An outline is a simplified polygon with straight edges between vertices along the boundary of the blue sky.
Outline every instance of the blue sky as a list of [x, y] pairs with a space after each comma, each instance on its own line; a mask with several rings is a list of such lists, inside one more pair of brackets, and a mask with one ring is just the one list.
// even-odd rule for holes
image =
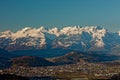
[[118, 31], [120, 30], [120, 0], [0, 0], [0, 31], [4, 31], [9, 29], [13, 31], [15, 31], [21, 29], [25, 27], [33, 27], [37, 28], [41, 26], [44, 26], [48, 28], [54, 27], [58, 27], [71, 26], [78, 25], [82, 26], [97, 25], [102, 26], [113, 32]]

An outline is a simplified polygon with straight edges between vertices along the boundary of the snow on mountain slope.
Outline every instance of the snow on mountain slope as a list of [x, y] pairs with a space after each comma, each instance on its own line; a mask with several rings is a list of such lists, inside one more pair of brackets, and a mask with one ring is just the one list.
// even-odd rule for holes
[[10, 38], [13, 33], [14, 32], [9, 31], [11, 30], [6, 30], [8, 31], [2, 32], [0, 34], [0, 38]]
[[59, 29], [55, 27], [55, 28], [50, 29], [49, 28], [48, 33], [56, 35], [58, 37], [60, 34], [59, 30], [57, 30]]
[[77, 26], [79, 27], [73, 26], [75, 27], [66, 27], [61, 30], [56, 34], [59, 34], [59, 37], [58, 37], [60, 40], [59, 39], [58, 44], [66, 47], [70, 46], [74, 44], [78, 44], [83, 46], [84, 43], [84, 47], [86, 42], [87, 44], [85, 45], [87, 45], [92, 42], [94, 42], [94, 46], [99, 47], [104, 47], [105, 44], [104, 43], [102, 39], [105, 35], [107, 31], [103, 28], [98, 28], [97, 26], [85, 27], [81, 27]]
[[66, 48], [76, 50], [81, 50], [98, 49], [109, 49], [117, 44], [120, 44], [120, 33], [118, 34], [109, 32], [105, 29], [98, 26], [90, 26], [82, 27], [78, 26], [74, 26], [72, 27], [65, 27], [61, 29], [56, 28], [56, 27], [51, 29], [47, 29], [43, 27], [37, 28], [38, 29], [34, 28], [27, 27], [20, 30], [16, 32], [15, 33], [8, 30], [9, 31], [1, 32], [0, 35], [0, 48], [4, 48], [10, 50], [15, 50], [24, 48], [25, 49], [37, 49], [48, 48], [49, 45], [49, 48]]
[[118, 33], [120, 37], [120, 30]]

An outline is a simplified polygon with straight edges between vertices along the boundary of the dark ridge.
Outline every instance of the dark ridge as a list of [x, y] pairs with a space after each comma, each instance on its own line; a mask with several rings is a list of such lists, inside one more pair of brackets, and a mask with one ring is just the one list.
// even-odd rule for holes
[[0, 74], [0, 80], [30, 80], [28, 78], [20, 76], [9, 74]]
[[79, 62], [88, 62], [92, 63], [99, 62], [103, 62], [117, 60], [118, 58], [119, 57], [108, 54], [104, 54], [100, 52], [81, 52], [73, 51], [71, 52], [70, 52], [66, 54], [63, 56], [56, 57], [52, 58], [48, 58], [48, 60], [56, 63], [57, 64], [61, 64], [59, 65], [64, 64], [73, 64]]
[[12, 66], [21, 66], [34, 67], [47, 66], [51, 66], [55, 64], [51, 62], [46, 60], [46, 59], [38, 57], [32, 56], [21, 56], [23, 57], [14, 58], [10, 61], [12, 61]]

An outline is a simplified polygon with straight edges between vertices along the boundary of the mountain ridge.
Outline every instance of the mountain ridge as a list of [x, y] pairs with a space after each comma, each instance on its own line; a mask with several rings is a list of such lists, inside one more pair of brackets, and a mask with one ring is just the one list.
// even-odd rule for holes
[[119, 60], [120, 58], [120, 57], [108, 54], [106, 54], [103, 52], [84, 52], [73, 51], [69, 52], [66, 54], [62, 56], [55, 57], [51, 58], [48, 58], [46, 59], [57, 64], [74, 64], [79, 62], [83, 63], [84, 62], [92, 63], [101, 62], [106, 62], [110, 61]]
[[97, 26], [90, 26], [82, 27], [78, 26], [74, 26], [72, 27], [65, 27], [61, 29], [56, 28], [56, 27], [51, 29], [47, 29], [44, 27], [36, 28], [38, 29], [34, 28], [27, 27], [17, 31], [18, 32], [13, 32], [9, 30], [4, 32], [0, 32], [0, 48], [2, 48], [10, 51], [21, 50], [41, 49], [47, 49], [47, 48], [51, 49], [58, 48], [62, 48], [76, 50], [82, 51], [95, 50], [105, 50], [109, 51], [114, 47], [120, 45], [120, 36], [118, 31], [118, 33], [114, 33], [110, 32], [107, 30], [101, 27]]

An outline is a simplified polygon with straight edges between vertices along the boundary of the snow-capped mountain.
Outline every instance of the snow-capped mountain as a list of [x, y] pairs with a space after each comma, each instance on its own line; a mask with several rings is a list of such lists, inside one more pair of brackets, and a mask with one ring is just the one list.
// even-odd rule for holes
[[45, 49], [50, 48], [48, 49], [59, 48], [63, 48], [82, 51], [89, 50], [112, 50], [110, 49], [116, 46], [116, 45], [120, 45], [120, 32], [118, 33], [112, 33], [103, 28], [102, 28], [98, 26], [87, 26], [85, 27], [75, 26], [73, 27], [65, 27], [61, 29], [56, 28], [56, 27], [51, 29], [47, 29], [43, 27], [37, 28], [38, 29], [34, 28], [27, 27], [20, 30], [16, 32], [13, 32], [9, 30], [4, 32], [1, 32], [0, 35], [0, 48], [3, 48], [9, 50], [21, 50], [26, 49], [24, 50], [35, 49]]

